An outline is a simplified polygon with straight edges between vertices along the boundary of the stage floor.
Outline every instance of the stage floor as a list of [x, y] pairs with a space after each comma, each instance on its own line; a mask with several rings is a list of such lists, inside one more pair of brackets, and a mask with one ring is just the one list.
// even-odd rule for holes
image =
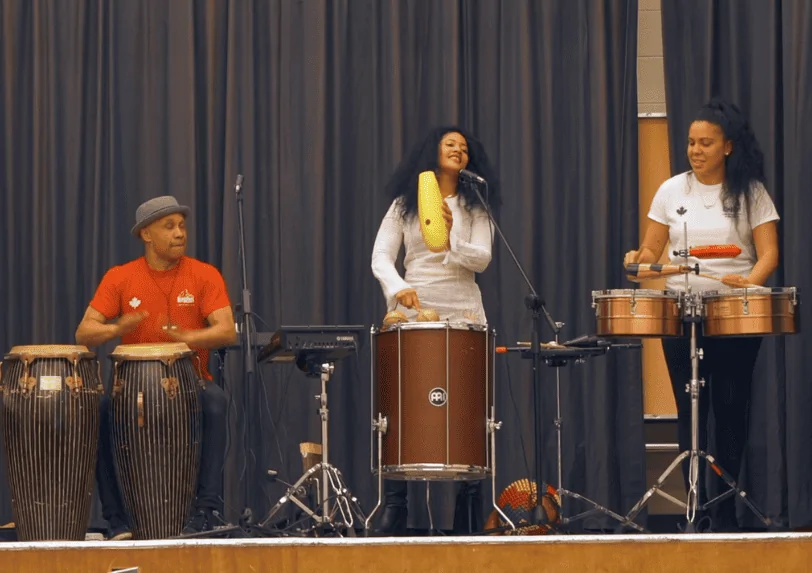
[[12, 542], [0, 544], [0, 572], [105, 572], [129, 570], [140, 573], [276, 571], [298, 573], [331, 571], [410, 572], [530, 572], [549, 571], [619, 573], [683, 573], [687, 570], [698, 569], [720, 573], [750, 571], [785, 573], [812, 571], [812, 533], [745, 534], [641, 535], [582, 535], [556, 536], [315, 539], [307, 538], [102, 542]]

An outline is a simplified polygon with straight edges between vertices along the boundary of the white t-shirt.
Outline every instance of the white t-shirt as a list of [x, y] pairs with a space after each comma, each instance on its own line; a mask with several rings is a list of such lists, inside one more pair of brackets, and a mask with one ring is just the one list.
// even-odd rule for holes
[[[722, 185], [704, 185], [690, 172], [684, 172], [669, 179], [662, 184], [654, 197], [648, 217], [654, 221], [668, 226], [670, 243], [668, 250], [672, 264], [686, 264], [685, 258], [673, 256], [673, 251], [686, 249], [684, 224], [687, 223], [688, 248], [712, 245], [735, 244], [741, 247], [742, 253], [734, 259], [698, 259], [690, 256], [686, 262], [692, 266], [699, 262], [700, 273], [721, 277], [727, 274], [748, 275], [758, 259], [751, 230], [767, 222], [779, 220], [779, 216], [769, 195], [760, 183], [753, 187], [748, 211], [745, 201], [741, 200], [738, 218], [725, 210], [722, 199]], [[689, 281], [693, 291], [722, 290], [729, 288], [718, 281], [690, 274]], [[666, 289], [682, 291], [686, 289], [684, 275], [672, 275], [666, 279]]]

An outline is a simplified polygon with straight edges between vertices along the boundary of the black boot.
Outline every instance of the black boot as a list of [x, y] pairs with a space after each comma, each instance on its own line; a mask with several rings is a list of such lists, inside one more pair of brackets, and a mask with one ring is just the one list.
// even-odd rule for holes
[[378, 533], [392, 535], [402, 535], [406, 533], [407, 525], [407, 481], [384, 480], [384, 505], [382, 514], [379, 521]]
[[482, 482], [479, 481], [475, 482], [464, 482], [456, 497], [456, 504], [454, 518], [454, 535], [460, 535], [471, 534], [482, 531], [483, 525], [482, 490]]

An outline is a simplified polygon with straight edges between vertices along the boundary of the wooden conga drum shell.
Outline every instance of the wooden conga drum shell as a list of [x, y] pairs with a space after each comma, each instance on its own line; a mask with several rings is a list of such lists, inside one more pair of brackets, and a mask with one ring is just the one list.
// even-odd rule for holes
[[180, 535], [196, 494], [202, 429], [198, 390], [198, 377], [192, 362], [193, 352], [184, 344], [151, 344], [119, 345], [111, 355], [114, 365], [114, 377], [110, 411], [115, 464], [124, 502], [132, 521], [134, 539], [161, 539]]
[[5, 356], [0, 370], [3, 395], [3, 419], [9, 482], [18, 540], [24, 541], [51, 540], [84, 540], [88, 527], [98, 449], [100, 400], [104, 392], [95, 355], [83, 346], [62, 345], [15, 346]]

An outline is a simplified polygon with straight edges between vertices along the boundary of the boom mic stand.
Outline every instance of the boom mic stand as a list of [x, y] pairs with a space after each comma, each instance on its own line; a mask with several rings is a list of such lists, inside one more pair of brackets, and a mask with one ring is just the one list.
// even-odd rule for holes
[[[248, 398], [248, 390], [253, 387], [254, 372], [253, 339], [253, 315], [251, 307], [251, 294], [248, 286], [245, 241], [245, 231], [242, 187], [245, 177], [238, 173], [234, 187], [237, 201], [238, 213], [239, 249], [241, 272], [241, 293], [240, 302], [237, 306], [238, 320], [238, 329], [242, 354], [244, 359], [242, 367], [243, 411], [243, 423], [245, 428], [251, 427], [252, 413], [248, 406], [252, 403]], [[229, 525], [216, 528], [212, 530], [182, 535], [178, 538], [205, 538], [225, 536], [237, 532], [245, 533], [254, 527], [252, 511], [250, 505], [251, 466], [248, 453], [250, 448], [244, 443], [244, 453], [247, 469], [245, 479], [245, 487], [243, 495], [243, 505], [244, 509], [236, 525]], [[224, 352], [221, 356], [221, 364], [220, 368], [222, 377]], [[243, 432], [243, 437], [247, 436], [247, 432]]]
[[[238, 174], [235, 184], [235, 191], [238, 210], [239, 244], [241, 273], [240, 326], [240, 344], [243, 357], [243, 371], [242, 382], [243, 395], [244, 429], [252, 426], [253, 415], [250, 406], [253, 402], [248, 398], [248, 391], [254, 387], [255, 363], [254, 357], [253, 334], [254, 324], [251, 303], [251, 293], [248, 287], [248, 282], [245, 241], [244, 202], [242, 188], [244, 179], [242, 174]], [[247, 443], [243, 444], [246, 468], [245, 485], [243, 499], [245, 508], [250, 508], [250, 500], [252, 467], [248, 453], [250, 449]], [[248, 435], [245, 430], [242, 435], [247, 442]], [[246, 509], [249, 514], [250, 520], [250, 510]]]
[[[539, 375], [541, 364], [541, 350], [539, 340], [539, 321], [541, 314], [554, 333], [555, 344], [559, 345], [559, 336], [564, 323], [554, 321], [547, 309], [544, 300], [537, 292], [496, 221], [490, 208], [475, 183], [483, 184], [488, 194], [488, 183], [484, 178], [466, 170], [461, 170], [459, 175], [473, 181], [472, 187], [485, 210], [493, 227], [496, 231], [520, 273], [530, 292], [524, 299], [524, 304], [532, 314], [532, 331], [530, 335], [530, 353], [532, 358], [533, 378], [533, 400], [535, 443], [534, 453], [536, 492], [536, 503], [531, 514], [531, 525], [544, 525], [548, 523], [548, 518], [543, 506], [542, 473], [541, 412], [539, 383]], [[555, 422], [557, 434], [557, 462], [558, 482], [556, 490], [560, 498], [569, 497], [579, 500], [591, 506], [592, 510], [580, 514], [568, 520], [563, 517], [563, 504], [561, 509], [562, 523], [574, 521], [596, 512], [602, 513], [639, 530], [643, 529], [616, 513], [577, 493], [563, 489], [562, 443], [561, 434], [563, 426], [561, 412], [560, 387], [560, 367], [564, 364], [556, 363], [556, 394], [557, 416]]]

